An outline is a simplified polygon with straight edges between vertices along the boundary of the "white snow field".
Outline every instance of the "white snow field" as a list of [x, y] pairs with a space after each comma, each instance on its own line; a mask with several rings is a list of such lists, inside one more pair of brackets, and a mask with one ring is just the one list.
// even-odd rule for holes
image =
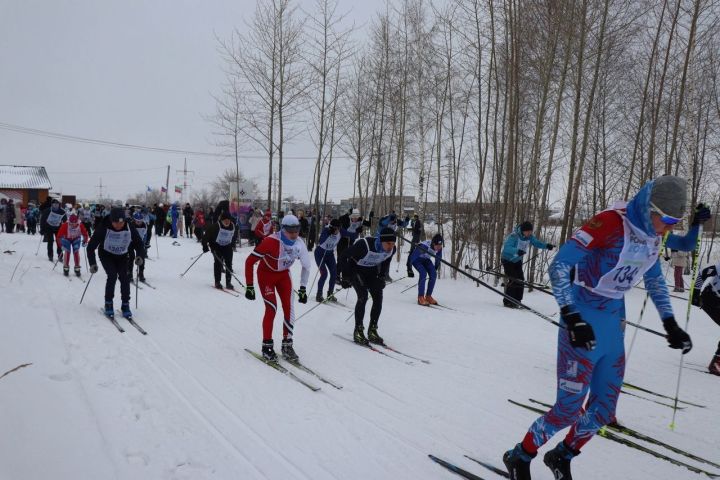
[[[0, 480], [129, 479], [451, 479], [459, 477], [428, 459], [432, 453], [489, 480], [500, 477], [463, 457], [469, 455], [501, 466], [502, 453], [520, 440], [537, 415], [507, 402], [508, 398], [527, 403], [530, 397], [552, 403], [555, 391], [556, 327], [528, 312], [504, 309], [500, 296], [467, 280], [451, 280], [445, 266], [434, 297], [458, 311], [416, 306], [416, 289], [400, 292], [417, 280], [405, 278], [387, 286], [379, 331], [391, 347], [432, 362], [407, 364], [404, 357], [388, 358], [333, 335], [351, 336], [353, 323], [346, 308], [322, 305], [296, 323], [295, 347], [303, 363], [343, 385], [342, 391], [294, 369], [298, 376], [323, 388], [316, 393], [253, 358], [244, 349], [260, 350], [263, 301], [252, 302], [213, 290], [211, 255], [205, 255], [183, 279], [179, 276], [202, 249], [193, 239], [159, 238], [159, 259], [153, 241], [145, 276], [156, 290], [143, 285], [134, 319], [150, 333], [145, 337], [119, 317], [127, 333], [121, 334], [101, 314], [105, 277], [102, 267], [90, 284], [83, 305], [78, 304], [85, 284], [75, 277], [68, 281], [46, 258], [44, 243], [36, 257], [39, 236], [0, 234], [0, 254], [0, 374], [22, 364], [32, 363], [0, 379]], [[676, 431], [669, 430], [672, 409], [637, 397], [621, 394], [617, 417], [622, 424], [720, 464], [720, 378], [693, 369], [704, 370], [716, 348], [720, 330], [704, 313], [693, 307], [689, 331], [696, 346], [685, 358], [691, 367], [683, 370], [681, 398], [707, 407], [686, 406], [678, 414]], [[612, 441], [596, 437], [573, 463], [575, 479], [699, 479], [705, 476]], [[628, 365], [626, 381], [669, 396], [674, 396], [680, 352], [667, 348], [665, 339], [640, 331]], [[527, 304], [549, 315], [557, 315], [553, 298], [537, 291], [525, 295]], [[551, 480], [551, 472], [542, 464], [541, 455], [563, 438], [558, 434], [532, 464], [534, 479]], [[628, 319], [637, 321], [645, 292], [635, 289], [628, 297]], [[720, 470], [656, 446], [632, 440], [699, 468], [720, 474]], [[650, 304], [642, 324], [661, 331], [657, 313]], [[235, 270], [243, 273], [248, 246], [235, 253]], [[680, 325], [685, 325], [686, 302], [673, 300]], [[313, 289], [308, 305], [296, 305], [296, 316], [315, 306]], [[343, 292], [338, 297], [343, 304], [354, 305], [355, 294]], [[282, 322], [279, 314], [274, 325], [278, 352]], [[395, 262], [390, 270], [396, 278], [404, 276], [404, 257], [397, 273]], [[633, 390], [640, 396], [666, 403], [673, 402]], [[297, 282], [300, 267], [296, 264], [292, 273]], [[627, 344], [635, 330], [628, 327]], [[119, 285], [114, 306], [119, 308]]]

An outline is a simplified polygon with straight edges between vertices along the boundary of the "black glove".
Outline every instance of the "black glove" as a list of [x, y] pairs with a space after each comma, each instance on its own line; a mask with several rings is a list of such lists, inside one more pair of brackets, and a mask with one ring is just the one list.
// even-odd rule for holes
[[523, 250], [518, 250], [517, 253], [518, 256], [522, 256], [525, 255], [526, 252]]
[[561, 308], [561, 315], [567, 326], [571, 345], [575, 348], [584, 348], [587, 350], [593, 350], [596, 346], [596, 339], [591, 325], [584, 321], [579, 313], [575, 311], [571, 311], [571, 307], [567, 306]]
[[439, 272], [440, 268], [441, 268], [441, 266], [439, 263], [435, 268], [436, 272]]
[[702, 307], [701, 292], [702, 291], [698, 288], [694, 288], [692, 294], [692, 305], [699, 307]]
[[677, 349], [682, 349], [682, 353], [685, 354], [692, 350], [692, 342], [689, 335], [685, 331], [680, 328], [674, 318], [675, 317], [669, 317], [663, 320], [663, 325], [667, 333], [666, 337], [670, 348]]
[[203, 245], [203, 253], [206, 253], [210, 251], [209, 246], [205, 245]]
[[245, 297], [249, 300], [255, 300], [256, 296], [255, 295], [255, 290], [253, 285], [247, 285], [245, 293]]
[[711, 219], [712, 215], [709, 207], [702, 203], [699, 203], [696, 208], [691, 222], [692, 226], [702, 224]]
[[555, 245], [549, 243], [547, 244], [546, 245], [546, 249], [549, 250], [553, 250], [555, 247]]
[[306, 287], [302, 286], [299, 288], [298, 295], [298, 302], [304, 304], [306, 304], [308, 300], [307, 292], [306, 291]]
[[666, 255], [665, 257], [664, 255], [664, 260], [666, 261], [670, 261], [671, 259], [671, 257]]
[[143, 265], [144, 261], [142, 257], [136, 257], [134, 261], [134, 264], [138, 266], [139, 266]]
[[89, 267], [89, 272], [92, 274], [94, 274], [98, 272], [98, 266], [95, 264], [91, 264]]

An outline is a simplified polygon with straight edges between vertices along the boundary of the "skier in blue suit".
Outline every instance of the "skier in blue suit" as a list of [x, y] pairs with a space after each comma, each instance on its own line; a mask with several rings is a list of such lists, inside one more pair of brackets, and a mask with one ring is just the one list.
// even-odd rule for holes
[[[533, 234], [533, 224], [527, 220], [517, 226], [511, 234], [505, 240], [501, 253], [501, 258], [504, 272], [508, 279], [505, 288], [505, 294], [513, 298], [519, 302], [523, 301], [524, 287], [523, 257], [528, 250], [530, 245], [534, 246], [539, 249], [553, 250], [554, 246], [553, 244], [541, 242]], [[511, 301], [503, 297], [503, 303], [505, 307], [512, 308], [519, 308], [518, 304]]]
[[[443, 244], [444, 244], [442, 235], [436, 233], [430, 241], [424, 241], [418, 244], [410, 255], [409, 261], [414, 268], [419, 271], [418, 294], [418, 304], [423, 306], [432, 305], [437, 305], [438, 302], [432, 297], [437, 276], [437, 272], [441, 265]], [[429, 280], [426, 291], [425, 283], [428, 276]]]
[[[623, 382], [625, 364], [624, 343], [624, 295], [642, 277], [663, 322], [670, 348], [680, 349], [686, 354], [693, 347], [690, 337], [676, 322], [658, 259], [662, 236], [681, 220], [686, 209], [686, 188], [684, 179], [667, 175], [647, 183], [624, 209], [610, 209], [597, 214], [563, 245], [550, 267], [550, 276], [555, 297], [560, 308], [562, 326], [558, 333], [557, 376], [557, 399], [552, 409], [534, 422], [522, 441], [504, 455], [503, 459], [512, 480], [530, 480], [530, 462], [540, 448], [558, 431], [570, 426], [566, 438], [544, 456], [544, 462], [554, 473], [556, 478], [571, 479], [570, 462], [598, 430], [614, 418], [617, 401]], [[574, 283], [571, 272], [574, 267]], [[589, 392], [587, 404], [583, 407]]]

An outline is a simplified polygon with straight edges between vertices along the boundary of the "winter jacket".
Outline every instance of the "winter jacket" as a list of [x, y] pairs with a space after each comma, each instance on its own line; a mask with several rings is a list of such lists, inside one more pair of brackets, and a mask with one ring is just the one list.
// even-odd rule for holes
[[522, 262], [522, 255], [518, 255], [518, 251], [523, 251], [527, 253], [530, 244], [540, 249], [547, 249], [547, 244], [540, 241], [532, 234], [528, 237], [523, 236], [519, 224], [509, 236], [506, 239], [503, 245], [501, 256], [503, 260], [515, 263]]

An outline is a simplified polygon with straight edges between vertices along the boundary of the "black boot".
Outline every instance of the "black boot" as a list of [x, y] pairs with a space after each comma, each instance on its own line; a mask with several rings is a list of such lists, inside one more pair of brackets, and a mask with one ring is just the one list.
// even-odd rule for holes
[[377, 331], [377, 325], [375, 325], [371, 324], [368, 329], [368, 335], [367, 337], [369, 342], [375, 344], [384, 345], [384, 341], [382, 337], [380, 337]]
[[225, 288], [229, 290], [234, 290], [234, 288], [233, 284], [232, 284], [230, 279], [227, 279], [226, 282]]
[[316, 300], [318, 303], [322, 303], [324, 300], [321, 290], [316, 293]]
[[412, 268], [408, 268], [407, 271], [407, 275], [409, 278], [413, 278], [414, 276], [414, 270], [413, 272]]
[[536, 455], [530, 455], [523, 449], [521, 444], [519, 442], [513, 449], [506, 452], [503, 456], [503, 461], [508, 471], [510, 480], [531, 480], [530, 467], [530, 463]]
[[80, 266], [75, 266], [74, 268], [74, 272], [77, 277], [80, 277], [81, 275], [81, 270]]
[[64, 266], [63, 269], [63, 275], [67, 277], [68, 275], [69, 277], [69, 267]]
[[219, 290], [223, 290], [222, 284], [218, 281], [216, 281], [215, 284], [215, 288]]
[[281, 351], [283, 358], [291, 362], [296, 362], [300, 359], [294, 350], [293, 345], [293, 340], [290, 338], [284, 339], [282, 341]]
[[572, 477], [570, 465], [572, 459], [580, 453], [579, 451], [575, 451], [566, 445], [564, 441], [555, 446], [556, 447], [545, 454], [543, 461], [552, 471], [556, 480], [572, 480]]
[[367, 338], [365, 337], [363, 325], [356, 325], [354, 332], [353, 337], [354, 342], [363, 345], [367, 346], [369, 343]]
[[138, 273], [137, 278], [138, 276], [138, 281], [143, 282], [145, 282], [146, 278], [145, 280], [144, 271], [142, 270], [141, 269]]
[[272, 339], [268, 340], [263, 340], [262, 347], [262, 356], [266, 361], [273, 362], [277, 361], [277, 356], [275, 352], [273, 347], [274, 343]]
[[334, 294], [334, 292], [330, 291], [328, 291], [327, 294], [327, 302], [337, 303], [337, 300]]

